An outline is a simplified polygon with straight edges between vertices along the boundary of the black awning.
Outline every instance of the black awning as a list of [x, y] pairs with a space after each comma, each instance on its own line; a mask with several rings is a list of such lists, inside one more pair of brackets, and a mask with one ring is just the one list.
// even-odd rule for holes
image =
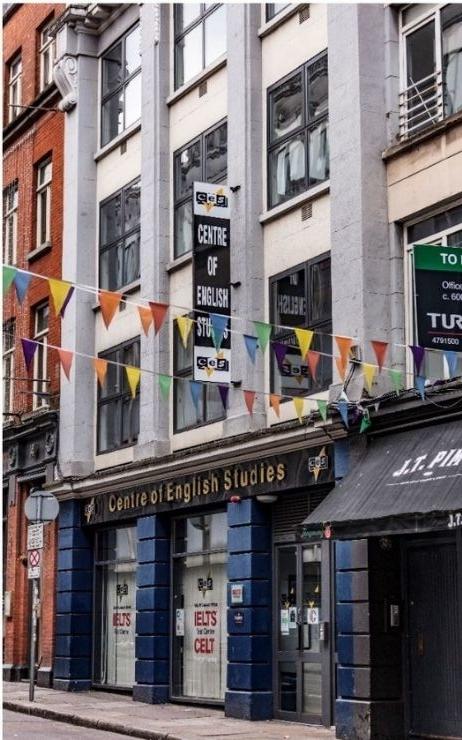
[[372, 439], [367, 449], [348, 474], [307, 518], [301, 526], [301, 537], [308, 537], [330, 524], [333, 537], [349, 537], [411, 532], [421, 532], [436, 529], [452, 529], [462, 525], [462, 421], [458, 420]]

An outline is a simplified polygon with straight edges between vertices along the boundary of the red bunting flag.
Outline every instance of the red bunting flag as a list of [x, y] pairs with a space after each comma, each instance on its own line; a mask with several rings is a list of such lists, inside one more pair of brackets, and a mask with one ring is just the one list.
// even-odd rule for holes
[[61, 349], [57, 349], [61, 365], [65, 375], [68, 380], [70, 380], [70, 374], [73, 358], [73, 352], [67, 350]]
[[252, 416], [253, 412], [253, 408], [256, 392], [254, 391], [248, 390], [244, 390], [243, 392], [246, 405], [248, 411]]
[[388, 348], [388, 342], [376, 340], [371, 340], [371, 345], [375, 354], [376, 359], [379, 370], [380, 373], [384, 364]]
[[349, 337], [335, 336], [335, 338], [340, 354], [340, 356], [346, 369], [350, 350], [353, 344], [353, 339]]
[[280, 406], [281, 396], [276, 394], [270, 394], [270, 406], [274, 411], [279, 419], [280, 416]]
[[306, 359], [313, 381], [316, 382], [316, 378], [317, 368], [320, 358], [320, 353], [313, 350], [309, 350], [306, 355]]
[[153, 320], [153, 316], [149, 307], [138, 306], [138, 310], [141, 323], [145, 336], [148, 336], [149, 330]]
[[100, 358], [94, 358], [93, 363], [97, 376], [99, 382], [101, 387], [104, 387], [106, 377], [108, 364], [107, 360]]
[[107, 330], [117, 310], [123, 295], [121, 293], [113, 292], [99, 291], [99, 299], [103, 320]]
[[157, 335], [161, 328], [165, 319], [169, 306], [170, 305], [162, 303], [156, 302], [150, 302], [149, 304], [152, 315], [154, 321], [154, 325], [155, 335]]

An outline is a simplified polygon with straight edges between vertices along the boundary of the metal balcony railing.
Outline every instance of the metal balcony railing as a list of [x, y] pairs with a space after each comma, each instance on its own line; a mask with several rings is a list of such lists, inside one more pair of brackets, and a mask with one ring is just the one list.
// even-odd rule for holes
[[418, 81], [414, 82], [406, 89], [399, 94], [399, 129], [400, 139], [404, 140], [443, 119], [444, 115], [443, 92], [442, 73], [438, 71]]

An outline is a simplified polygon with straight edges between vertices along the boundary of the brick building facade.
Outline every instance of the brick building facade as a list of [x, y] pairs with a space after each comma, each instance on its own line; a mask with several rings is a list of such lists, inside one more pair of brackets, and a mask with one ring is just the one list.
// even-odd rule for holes
[[[58, 109], [59, 96], [52, 77], [55, 44], [47, 31], [66, 6], [51, 4], [20, 4], [3, 7], [3, 72], [4, 76], [3, 161], [3, 262], [34, 273], [55, 278], [61, 278], [63, 151], [64, 122], [62, 113]], [[4, 477], [3, 481], [4, 571], [5, 610], [4, 621], [4, 674], [7, 679], [19, 678], [27, 673], [29, 629], [29, 587], [27, 577], [27, 532], [23, 506], [31, 488], [42, 485], [53, 477], [56, 451], [60, 376], [59, 357], [45, 345], [60, 346], [60, 322], [49, 305], [49, 292], [47, 279], [32, 278], [21, 305], [13, 286], [5, 297], [3, 321], [3, 365]], [[56, 566], [55, 527], [49, 524], [45, 529], [40, 599], [38, 650], [37, 656], [39, 683], [47, 684], [50, 679], [53, 656], [54, 590]], [[20, 338], [35, 338], [40, 342], [29, 371], [25, 365]]]

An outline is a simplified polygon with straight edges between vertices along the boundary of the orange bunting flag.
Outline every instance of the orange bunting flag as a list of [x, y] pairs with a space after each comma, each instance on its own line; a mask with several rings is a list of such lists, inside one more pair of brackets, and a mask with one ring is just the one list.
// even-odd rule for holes
[[246, 406], [249, 414], [253, 415], [253, 407], [256, 393], [255, 391], [247, 390], [243, 390]]
[[122, 298], [122, 294], [114, 292], [99, 291], [99, 299], [103, 320], [107, 330], [117, 310]]
[[190, 317], [186, 316], [178, 316], [176, 319], [181, 338], [184, 348], [187, 348], [188, 340], [194, 321]]
[[372, 386], [375, 375], [376, 374], [377, 366], [370, 364], [366, 363], [362, 363], [362, 368], [366, 387], [370, 395], [372, 391]]
[[376, 358], [378, 367], [380, 372], [381, 371], [385, 361], [385, 357], [388, 349], [388, 342], [376, 340], [371, 340], [371, 345], [374, 351]]
[[67, 350], [61, 349], [57, 349], [60, 360], [61, 365], [65, 375], [68, 380], [70, 380], [70, 374], [73, 358], [73, 352]]
[[105, 359], [101, 358], [94, 358], [93, 363], [97, 376], [99, 382], [101, 387], [104, 387], [107, 371], [108, 363]]
[[298, 418], [300, 423], [302, 423], [302, 418], [304, 409], [304, 405], [305, 399], [301, 397], [295, 397], [294, 396], [293, 401]]
[[345, 381], [345, 377], [348, 364], [348, 362], [343, 360], [343, 358], [339, 357], [335, 357], [336, 364], [338, 372], [342, 381]]
[[312, 340], [314, 335], [314, 331], [299, 328], [295, 328], [295, 332], [299, 345], [301, 354], [304, 359], [311, 345]]
[[169, 306], [170, 305], [162, 303], [154, 302], [149, 302], [150, 308], [154, 322], [155, 335], [157, 335], [161, 328], [165, 319]]
[[273, 408], [273, 409], [279, 419], [280, 416], [280, 406], [281, 396], [280, 396], [276, 394], [270, 394], [270, 407]]
[[320, 353], [313, 350], [309, 350], [306, 355], [306, 359], [313, 381], [317, 382], [316, 381], [316, 376], [317, 368], [320, 358]]
[[49, 289], [52, 297], [56, 316], [63, 315], [68, 301], [74, 290], [74, 287], [68, 282], [56, 279], [48, 278]]
[[132, 398], [134, 399], [136, 396], [137, 388], [140, 380], [141, 372], [139, 368], [127, 365], [125, 368], [127, 379], [129, 386]]
[[153, 316], [149, 307], [138, 306], [138, 310], [140, 319], [143, 329], [145, 336], [148, 336], [149, 330], [153, 320]]
[[348, 337], [338, 336], [334, 336], [340, 353], [341, 359], [342, 359], [346, 369], [350, 350], [353, 344], [353, 339]]

